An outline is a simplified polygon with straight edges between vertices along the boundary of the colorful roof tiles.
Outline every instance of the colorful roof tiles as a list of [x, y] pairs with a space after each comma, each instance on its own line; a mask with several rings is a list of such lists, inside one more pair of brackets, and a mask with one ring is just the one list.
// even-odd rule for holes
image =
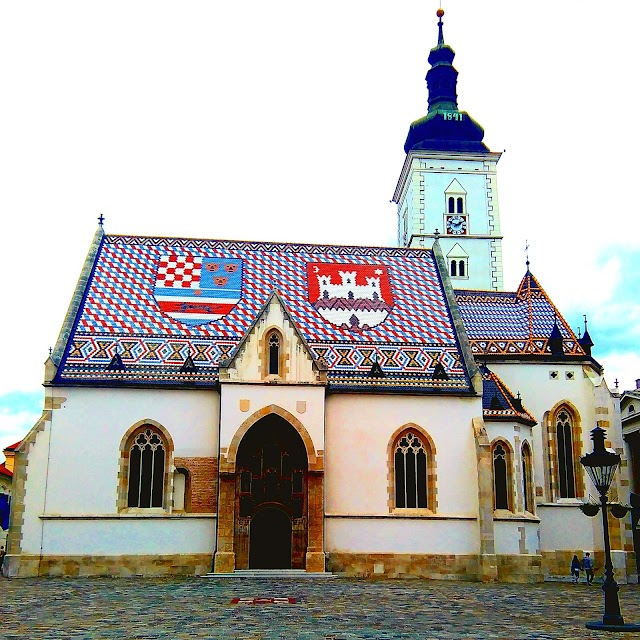
[[483, 379], [483, 416], [485, 420], [514, 420], [532, 426], [537, 422], [533, 416], [525, 409], [519, 397], [516, 398], [502, 380], [493, 372], [488, 369], [485, 365], [481, 365], [480, 369]]
[[476, 355], [499, 356], [552, 355], [552, 350], [549, 341], [556, 324], [563, 339], [562, 348], [565, 356], [585, 357], [585, 353], [573, 331], [532, 274], [528, 270], [516, 292], [504, 292], [461, 290], [456, 290], [456, 298], [471, 345], [472, 352]]
[[[430, 393], [471, 392], [470, 381], [432, 251], [413, 249], [157, 238], [104, 235], [102, 239], [57, 373], [56, 382], [93, 384], [97, 381], [139, 384], [216, 384], [219, 360], [230, 358], [272, 291], [277, 291], [314, 356], [327, 362], [329, 385], [335, 388], [381, 389], [390, 387]], [[374, 362], [379, 362], [386, 375], [377, 380], [368, 375]], [[448, 380], [432, 379], [437, 363], [444, 366]], [[196, 368], [182, 367], [190, 355]]]

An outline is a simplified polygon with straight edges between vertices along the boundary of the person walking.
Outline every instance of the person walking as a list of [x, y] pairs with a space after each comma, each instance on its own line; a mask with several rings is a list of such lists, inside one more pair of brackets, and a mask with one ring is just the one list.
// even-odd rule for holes
[[578, 557], [574, 554], [571, 564], [570, 571], [571, 569], [572, 583], [578, 583], [580, 572], [582, 566]]
[[586, 552], [582, 560], [582, 568], [584, 569], [586, 576], [586, 585], [593, 585], [594, 573], [594, 567], [593, 560], [590, 556], [590, 552]]
[[1, 546], [0, 549], [0, 577], [2, 574], [2, 568], [4, 560], [4, 558], [6, 554], [4, 546]]

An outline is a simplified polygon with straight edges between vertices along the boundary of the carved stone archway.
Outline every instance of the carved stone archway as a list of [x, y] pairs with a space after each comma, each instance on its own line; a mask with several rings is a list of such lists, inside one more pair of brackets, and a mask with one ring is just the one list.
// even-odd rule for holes
[[[221, 450], [217, 541], [214, 568], [215, 573], [226, 573], [249, 566], [249, 546], [251, 519], [256, 510], [271, 504], [288, 512], [292, 522], [292, 566], [314, 572], [324, 572], [323, 529], [323, 461], [322, 452], [317, 453], [310, 436], [303, 424], [294, 416], [278, 405], [270, 405], [256, 412], [240, 425], [227, 450]], [[249, 459], [263, 456], [265, 447], [270, 441], [278, 452], [278, 463], [269, 462], [265, 469], [263, 460], [253, 472]], [[296, 463], [289, 469], [284, 461], [290, 448]], [[295, 490], [288, 494], [287, 475], [291, 471], [291, 482], [297, 482]], [[272, 482], [267, 494], [266, 482]]]

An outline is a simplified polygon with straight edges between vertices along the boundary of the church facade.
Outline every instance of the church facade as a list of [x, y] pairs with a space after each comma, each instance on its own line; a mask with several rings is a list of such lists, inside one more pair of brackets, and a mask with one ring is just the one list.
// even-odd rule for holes
[[[482, 127], [457, 107], [454, 51], [445, 44], [440, 20], [437, 46], [429, 53], [429, 113], [411, 125], [405, 148], [407, 155], [393, 199], [398, 205], [398, 247], [370, 247], [255, 242], [112, 235], [98, 227], [57, 342], [45, 366], [45, 404], [42, 416], [16, 450], [12, 513], [4, 571], [8, 575], [182, 575], [285, 568], [373, 577], [418, 577], [526, 582], [568, 577], [570, 558], [585, 551], [602, 554], [601, 528], [579, 509], [593, 492], [578, 459], [591, 449], [589, 431], [598, 424], [608, 429], [609, 445], [623, 451], [620, 421], [587, 332], [578, 339], [528, 267], [516, 292], [504, 291], [496, 172], [500, 155], [485, 147]], [[635, 580], [635, 559], [629, 522], [613, 521], [613, 553], [618, 581]], [[629, 496], [625, 463], [616, 479], [620, 500]]]

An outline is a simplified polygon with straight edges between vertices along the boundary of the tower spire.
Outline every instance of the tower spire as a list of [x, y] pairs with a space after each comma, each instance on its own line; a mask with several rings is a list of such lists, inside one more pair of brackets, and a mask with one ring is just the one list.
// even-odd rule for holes
[[439, 19], [438, 25], [439, 31], [438, 43], [438, 47], [444, 46], [443, 27], [442, 17], [444, 14], [444, 10], [440, 7], [436, 13]]
[[438, 44], [429, 53], [428, 60], [430, 67], [426, 75], [428, 94], [428, 114], [412, 123], [404, 146], [406, 154], [413, 150], [428, 150], [466, 152], [487, 152], [488, 148], [482, 141], [485, 133], [481, 126], [466, 113], [459, 111], [457, 100], [457, 82], [458, 72], [452, 65], [456, 53], [449, 45], [445, 44], [443, 32], [443, 22], [444, 10], [440, 7], [436, 13], [438, 20]]

